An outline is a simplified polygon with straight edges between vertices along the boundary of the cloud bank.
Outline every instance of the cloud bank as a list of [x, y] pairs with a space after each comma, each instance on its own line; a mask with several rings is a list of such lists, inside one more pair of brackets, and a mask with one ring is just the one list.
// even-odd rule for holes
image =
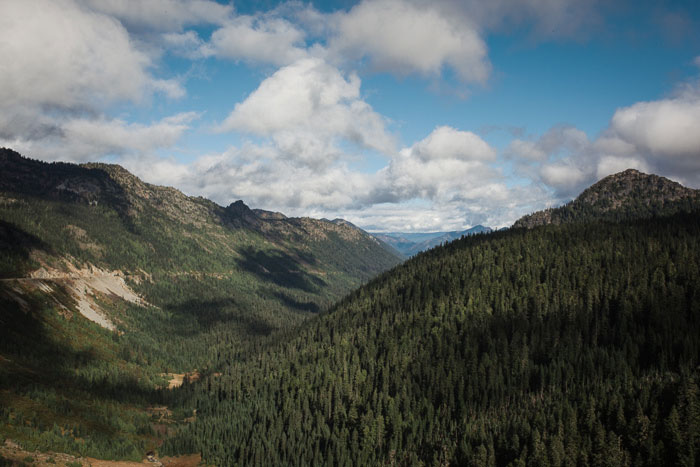
[[560, 199], [570, 198], [595, 181], [605, 176], [630, 168], [662, 174], [689, 186], [700, 186], [700, 123], [700, 80], [682, 84], [670, 97], [653, 101], [641, 102], [617, 109], [612, 116], [606, 129], [594, 140], [589, 140], [585, 133], [573, 127], [555, 127], [539, 137], [528, 140], [516, 139], [511, 142], [508, 151], [518, 162], [522, 171], [531, 173], [547, 186], [553, 188]]

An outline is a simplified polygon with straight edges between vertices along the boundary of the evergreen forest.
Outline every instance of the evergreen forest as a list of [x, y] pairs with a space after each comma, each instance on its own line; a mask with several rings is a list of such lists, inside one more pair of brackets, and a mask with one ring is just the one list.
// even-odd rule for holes
[[700, 456], [700, 214], [695, 212], [622, 223], [595, 222], [513, 230], [465, 238], [419, 255], [352, 293], [296, 335], [262, 352], [241, 356], [225, 344], [220, 375], [182, 390], [183, 403], [197, 410], [197, 419], [163, 446], [174, 452], [201, 451], [207, 461], [217, 465], [524, 465], [543, 466], [698, 465]]

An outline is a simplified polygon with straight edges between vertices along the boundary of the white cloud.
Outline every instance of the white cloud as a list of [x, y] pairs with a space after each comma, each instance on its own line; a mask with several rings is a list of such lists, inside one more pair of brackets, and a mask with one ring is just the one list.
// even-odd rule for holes
[[574, 165], [569, 161], [561, 161], [543, 166], [541, 170], [542, 179], [548, 185], [555, 188], [558, 192], [574, 194], [580, 192], [580, 185], [585, 182], [589, 176], [587, 172]]
[[83, 10], [70, 0], [38, 0], [29, 2], [22, 0], [6, 0], [0, 8], [0, 60], [3, 64], [3, 71], [0, 75], [0, 100], [2, 107], [12, 104], [48, 105], [69, 108], [91, 106], [96, 102], [110, 102], [123, 99], [139, 101], [152, 79], [146, 69], [150, 64], [148, 57], [134, 48], [127, 32], [120, 23], [112, 18]]
[[393, 157], [389, 165], [380, 171], [381, 181], [374, 189], [372, 196], [375, 202], [400, 202], [418, 198], [427, 200], [444, 201], [457, 198], [464, 199], [472, 198], [468, 191], [475, 188], [480, 192], [495, 179], [499, 178], [499, 173], [484, 162], [495, 160], [496, 153], [486, 142], [473, 133], [443, 126], [437, 128], [425, 138], [408, 148], [403, 149]]
[[203, 58], [209, 54], [205, 50], [205, 43], [194, 30], [189, 30], [184, 32], [170, 32], [164, 33], [161, 37], [164, 45], [170, 52], [192, 59], [196, 59]]
[[553, 127], [546, 132], [534, 141], [530, 140], [514, 139], [510, 144], [506, 152], [509, 155], [531, 161], [543, 161], [552, 156], [580, 152], [590, 145], [587, 135], [582, 131], [570, 126], [561, 125]]
[[507, 152], [518, 157], [528, 160], [535, 161], [542, 161], [547, 159], [548, 155], [546, 151], [540, 145], [535, 142], [526, 140], [514, 139], [509, 145]]
[[168, 31], [180, 31], [185, 25], [208, 24], [220, 24], [233, 15], [234, 11], [231, 5], [225, 5], [207, 0], [80, 0], [81, 3], [95, 11], [117, 18], [129, 27], [167, 32]]
[[204, 55], [214, 55], [218, 57], [253, 62], [274, 64], [279, 66], [292, 63], [307, 56], [304, 39], [306, 34], [285, 19], [262, 16], [256, 17], [250, 16], [239, 16], [226, 24], [212, 34], [210, 43], [201, 50]]
[[446, 200], [463, 193], [465, 188], [469, 189], [475, 186], [481, 187], [495, 176], [494, 170], [477, 161], [466, 161], [458, 159], [424, 160], [412, 157], [403, 150], [401, 155], [393, 159], [385, 173], [387, 186], [381, 186], [377, 195], [381, 201], [399, 202], [417, 198], [435, 200]]
[[[390, 155], [391, 161], [383, 168], [371, 173], [362, 172], [348, 166], [348, 155], [340, 152], [333, 163], [320, 165], [302, 164], [284, 154], [287, 149], [273, 138], [264, 143], [246, 143], [241, 147], [202, 157], [189, 165], [160, 160], [160, 165], [153, 167], [148, 158], [122, 158], [127, 167], [150, 182], [177, 186], [188, 193], [206, 196], [224, 205], [241, 198], [250, 206], [284, 212], [288, 215], [306, 215], [331, 218], [343, 217], [361, 226], [379, 226], [386, 230], [418, 230], [461, 229], [480, 223], [493, 226], [507, 225], [523, 214], [549, 200], [548, 195], [538, 188], [507, 187], [501, 171], [491, 166], [493, 149], [473, 133], [440, 126], [421, 141]], [[458, 147], [457, 142], [463, 142], [466, 146]]]
[[691, 186], [700, 186], [700, 96], [700, 82], [696, 81], [681, 85], [674, 95], [654, 101], [642, 102], [618, 109], [613, 116], [607, 129], [596, 143], [596, 148], [600, 150], [600, 160], [597, 170], [597, 175], [606, 175], [612, 171], [625, 165], [667, 176]]
[[694, 158], [700, 168], [700, 119], [700, 95], [683, 95], [676, 98], [637, 103], [629, 107], [618, 109], [611, 120], [610, 130], [623, 140], [631, 143], [640, 150], [644, 152], [669, 158]]
[[666, 176], [690, 186], [700, 186], [700, 124], [700, 81], [682, 84], [672, 96], [654, 101], [640, 102], [616, 110], [607, 127], [597, 139], [590, 142], [583, 131], [570, 127], [555, 126], [536, 140], [513, 139], [506, 153], [514, 157], [519, 172], [540, 180], [554, 190], [556, 196], [562, 200], [576, 196], [583, 189], [602, 177], [631, 168]]
[[242, 102], [237, 104], [232, 112], [219, 127], [219, 131], [241, 131], [274, 138], [280, 147], [285, 147], [300, 155], [300, 160], [315, 163], [330, 159], [335, 152], [335, 143], [339, 139], [351, 142], [363, 147], [389, 152], [394, 148], [394, 141], [385, 128], [385, 119], [360, 98], [360, 79], [355, 75], [351, 75], [346, 79], [337, 68], [331, 66], [318, 59], [304, 59], [282, 68], [261, 83], [259, 87]]
[[331, 55], [343, 58], [360, 59], [367, 56], [375, 69], [403, 73], [418, 73], [430, 76], [439, 76], [445, 67], [451, 67], [464, 82], [485, 82], [490, 72], [486, 46], [475, 27], [467, 21], [456, 22], [429, 3], [418, 4], [397, 0], [365, 0], [346, 13], [339, 13], [334, 18], [329, 45]]
[[148, 153], [158, 149], [172, 147], [189, 127], [189, 123], [198, 116], [194, 111], [175, 115], [149, 125], [130, 123], [120, 120], [109, 120], [77, 119], [68, 121], [63, 128], [65, 139], [73, 154], [80, 155], [87, 159], [109, 155], [128, 153]]
[[8, 145], [27, 155], [47, 160], [60, 160], [76, 162], [94, 161], [107, 156], [131, 154], [146, 155], [160, 149], [174, 146], [188, 128], [191, 121], [199, 117], [197, 113], [189, 112], [175, 115], [149, 125], [129, 123], [122, 120], [94, 119], [77, 118], [68, 120], [61, 124], [57, 131], [42, 138], [28, 139], [17, 139], [13, 141], [0, 141], [0, 145]]
[[554, 190], [554, 194], [559, 200], [563, 201], [575, 196], [590, 183], [595, 173], [595, 154], [592, 144], [585, 133], [578, 129], [570, 126], [560, 125], [553, 127], [536, 139], [513, 139], [504, 154], [514, 160], [517, 175], [545, 184]]
[[416, 156], [424, 160], [439, 159], [478, 160], [494, 160], [496, 157], [496, 152], [484, 141], [477, 135], [471, 132], [465, 131], [460, 131], [448, 126], [440, 126], [433, 131], [428, 137], [413, 146], [410, 150]]
[[184, 90], [176, 80], [157, 79], [148, 71], [153, 64], [148, 56], [136, 48], [128, 33], [118, 21], [108, 16], [86, 10], [72, 0], [8, 0], [0, 3], [0, 61], [3, 65], [0, 82], [0, 137], [13, 140], [24, 140], [61, 134], [64, 120], [75, 118], [76, 114], [94, 117], [112, 104], [126, 101], [139, 102], [154, 92], [161, 92], [172, 97], [183, 96]]

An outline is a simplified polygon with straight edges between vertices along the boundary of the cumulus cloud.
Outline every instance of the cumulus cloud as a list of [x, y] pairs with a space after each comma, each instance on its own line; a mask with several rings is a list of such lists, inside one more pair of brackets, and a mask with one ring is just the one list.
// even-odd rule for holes
[[514, 139], [510, 144], [506, 152], [510, 155], [528, 160], [541, 161], [546, 159], [550, 156], [562, 153], [566, 153], [579, 152], [590, 144], [587, 135], [582, 131], [572, 126], [560, 125], [551, 128], [536, 140], [525, 140], [518, 138]]
[[537, 142], [519, 139], [512, 140], [508, 148], [508, 153], [527, 160], [536, 161], [542, 161], [547, 159], [548, 154]]
[[[597, 13], [601, 3], [596, 0], [568, 0], [553, 2], [546, 0], [527, 0], [515, 3], [505, 0], [498, 0], [486, 3], [479, 1], [363, 0], [348, 11], [340, 10], [330, 13], [323, 13], [306, 4], [291, 1], [282, 3], [273, 9], [248, 15], [236, 15], [232, 8], [211, 1], [155, 0], [151, 2], [81, 0], [96, 10], [107, 13], [119, 19], [132, 30], [147, 29], [164, 32], [162, 45], [190, 58], [215, 57], [276, 66], [288, 65], [304, 57], [318, 57], [337, 65], [355, 67], [358, 63], [368, 63], [372, 69], [399, 74], [417, 74], [429, 77], [440, 77], [448, 69], [463, 83], [485, 83], [492, 71], [484, 36], [491, 30], [506, 30], [526, 24], [540, 37], [576, 37], [600, 20]], [[219, 28], [213, 32], [209, 41], [204, 41], [193, 31], [182, 31], [187, 24], [215, 23]]]
[[617, 110], [613, 116], [610, 125], [610, 131], [622, 140], [631, 144], [642, 153], [656, 158], [663, 163], [680, 169], [684, 167], [700, 169], [700, 104], [700, 92], [695, 89], [677, 97], [648, 102], [642, 102]]
[[202, 24], [220, 24], [233, 15], [234, 11], [232, 5], [224, 5], [215, 1], [205, 0], [78, 0], [84, 5], [93, 10], [116, 18], [131, 28], [167, 32], [180, 31], [185, 25]]
[[505, 152], [506, 156], [514, 160], [517, 173], [537, 182], [543, 183], [553, 189], [556, 197], [562, 200], [576, 196], [590, 181], [593, 173], [592, 156], [592, 145], [587, 136], [584, 132], [572, 126], [559, 125], [552, 128], [537, 138], [533, 139], [525, 139], [517, 138], [512, 140]]
[[212, 34], [210, 43], [202, 48], [202, 55], [214, 55], [218, 57], [277, 65], [279, 66], [289, 64], [307, 56], [305, 48], [305, 33], [285, 19], [263, 16], [239, 16], [226, 24]]
[[48, 134], [41, 138], [5, 140], [0, 140], [0, 145], [10, 146], [23, 153], [46, 160], [60, 160], [78, 162], [85, 162], [99, 159], [106, 156], [142, 154], [150, 154], [161, 148], [173, 147], [189, 127], [190, 122], [200, 116], [192, 111], [168, 117], [148, 125], [129, 123], [122, 120], [101, 118], [95, 119], [79, 118], [69, 119], [62, 123], [56, 132]]
[[242, 102], [238, 103], [230, 114], [219, 127], [219, 131], [240, 131], [273, 138], [290, 157], [297, 153], [300, 162], [317, 164], [332, 160], [337, 140], [349, 141], [363, 147], [390, 153], [394, 146], [394, 139], [386, 130], [385, 119], [374, 111], [360, 96], [360, 78], [353, 74], [347, 78], [336, 68], [318, 59], [308, 58], [282, 68], [261, 83], [259, 87]]
[[389, 165], [380, 171], [381, 181], [374, 189], [373, 196], [376, 202], [399, 202], [419, 198], [428, 200], [441, 201], [458, 198], [465, 200], [471, 198], [469, 190], [478, 187], [477, 191], [483, 193], [486, 185], [498, 177], [498, 172], [484, 162], [495, 159], [496, 153], [486, 142], [473, 133], [443, 126], [437, 128], [424, 139], [407, 148], [402, 149], [391, 160]]
[[[188, 193], [206, 196], [224, 205], [241, 198], [251, 206], [283, 212], [288, 215], [306, 215], [329, 218], [342, 217], [362, 226], [380, 228], [384, 230], [418, 230], [461, 229], [480, 223], [493, 226], [506, 226], [521, 215], [549, 200], [549, 195], [537, 187], [508, 187], [500, 170], [492, 166], [494, 150], [476, 134], [447, 127], [438, 127], [421, 141], [389, 155], [389, 161], [385, 167], [369, 173], [350, 167], [346, 156], [341, 156], [333, 163], [320, 166], [304, 165], [283, 155], [284, 149], [273, 139], [260, 143], [249, 142], [221, 153], [204, 156], [189, 164], [160, 159], [155, 167], [144, 158], [122, 158], [124, 165], [150, 182], [177, 186]], [[465, 147], [457, 147], [458, 143], [464, 143]]]
[[477, 135], [468, 131], [460, 131], [448, 126], [440, 126], [433, 131], [428, 137], [412, 146], [409, 151], [414, 155], [423, 160], [440, 159], [473, 160], [492, 160], [496, 158], [496, 151]]
[[700, 126], [700, 81], [683, 82], [671, 96], [654, 101], [640, 102], [616, 110], [606, 130], [595, 143], [595, 149], [599, 155], [596, 175], [606, 175], [625, 165], [667, 176], [691, 186], [700, 187], [700, 134], [697, 130]]
[[666, 176], [690, 186], [700, 186], [700, 123], [700, 82], [692, 81], [680, 86], [671, 96], [653, 101], [640, 102], [616, 110], [607, 127], [597, 138], [591, 141], [582, 131], [572, 127], [555, 126], [537, 139], [514, 139], [505, 153], [514, 159], [520, 173], [526, 174], [552, 188], [556, 196], [562, 200], [573, 197], [584, 188], [602, 177], [630, 168]]
[[631, 106], [618, 109], [613, 116], [609, 125], [603, 136], [596, 143], [601, 157], [597, 173], [604, 174], [627, 163], [632, 167], [649, 170], [675, 179], [692, 186], [700, 186], [700, 134], [697, 130], [700, 126], [700, 82], [683, 87], [676, 95], [655, 101], [637, 103]]
[[3, 65], [0, 82], [0, 138], [16, 140], [29, 140], [64, 133], [63, 122], [78, 115], [94, 117], [112, 104], [127, 101], [138, 102], [154, 92], [160, 92], [172, 97], [180, 96], [185, 92], [176, 80], [157, 79], [149, 72], [153, 62], [146, 54], [136, 48], [125, 28], [114, 18], [87, 10], [73, 0], [38, 0], [30, 2], [19, 0], [7, 0], [0, 4], [0, 61]]
[[206, 44], [194, 30], [189, 30], [184, 32], [171, 32], [163, 33], [161, 37], [164, 47], [172, 53], [192, 59], [198, 59], [203, 58], [209, 55]]
[[556, 188], [561, 191], [570, 192], [577, 192], [579, 185], [586, 181], [588, 174], [582, 168], [578, 167], [568, 160], [553, 163], [543, 166], [541, 172], [542, 178], [548, 185]]
[[416, 72], [424, 75], [439, 76], [445, 67], [451, 67], [464, 82], [485, 82], [490, 72], [490, 66], [487, 56], [487, 47], [474, 25], [466, 21], [456, 22], [429, 3], [418, 4], [399, 0], [383, 0], [369, 1], [365, 0], [345, 13], [335, 15], [328, 47], [331, 54], [345, 58], [360, 59], [367, 57], [376, 70], [406, 73]]
[[70, 108], [92, 106], [96, 101], [107, 102], [124, 99], [137, 101], [154, 81], [147, 70], [150, 63], [146, 55], [135, 49], [126, 30], [113, 18], [83, 10], [72, 0], [38, 0], [30, 2], [19, 0], [7, 0], [0, 7], [0, 60], [3, 64], [3, 71], [0, 75], [0, 100], [3, 106], [15, 104], [44, 105]]

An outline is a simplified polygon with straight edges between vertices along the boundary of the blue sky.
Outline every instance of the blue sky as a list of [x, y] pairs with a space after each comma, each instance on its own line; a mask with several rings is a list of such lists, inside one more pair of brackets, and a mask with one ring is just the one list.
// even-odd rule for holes
[[692, 187], [700, 187], [700, 7], [698, 2], [648, 2], [583, 0], [461, 1], [376, 0], [327, 2], [216, 2], [208, 0], [10, 0], [0, 3], [0, 59], [6, 68], [0, 75], [0, 144], [42, 160], [103, 161], [121, 164], [148, 182], [175, 186], [188, 194], [206, 196], [224, 205], [241, 198], [250, 206], [296, 215], [347, 219], [363, 228], [380, 231], [427, 231], [464, 229], [477, 224], [504, 227], [528, 212], [565, 202], [603, 176], [632, 167], [670, 177]]

